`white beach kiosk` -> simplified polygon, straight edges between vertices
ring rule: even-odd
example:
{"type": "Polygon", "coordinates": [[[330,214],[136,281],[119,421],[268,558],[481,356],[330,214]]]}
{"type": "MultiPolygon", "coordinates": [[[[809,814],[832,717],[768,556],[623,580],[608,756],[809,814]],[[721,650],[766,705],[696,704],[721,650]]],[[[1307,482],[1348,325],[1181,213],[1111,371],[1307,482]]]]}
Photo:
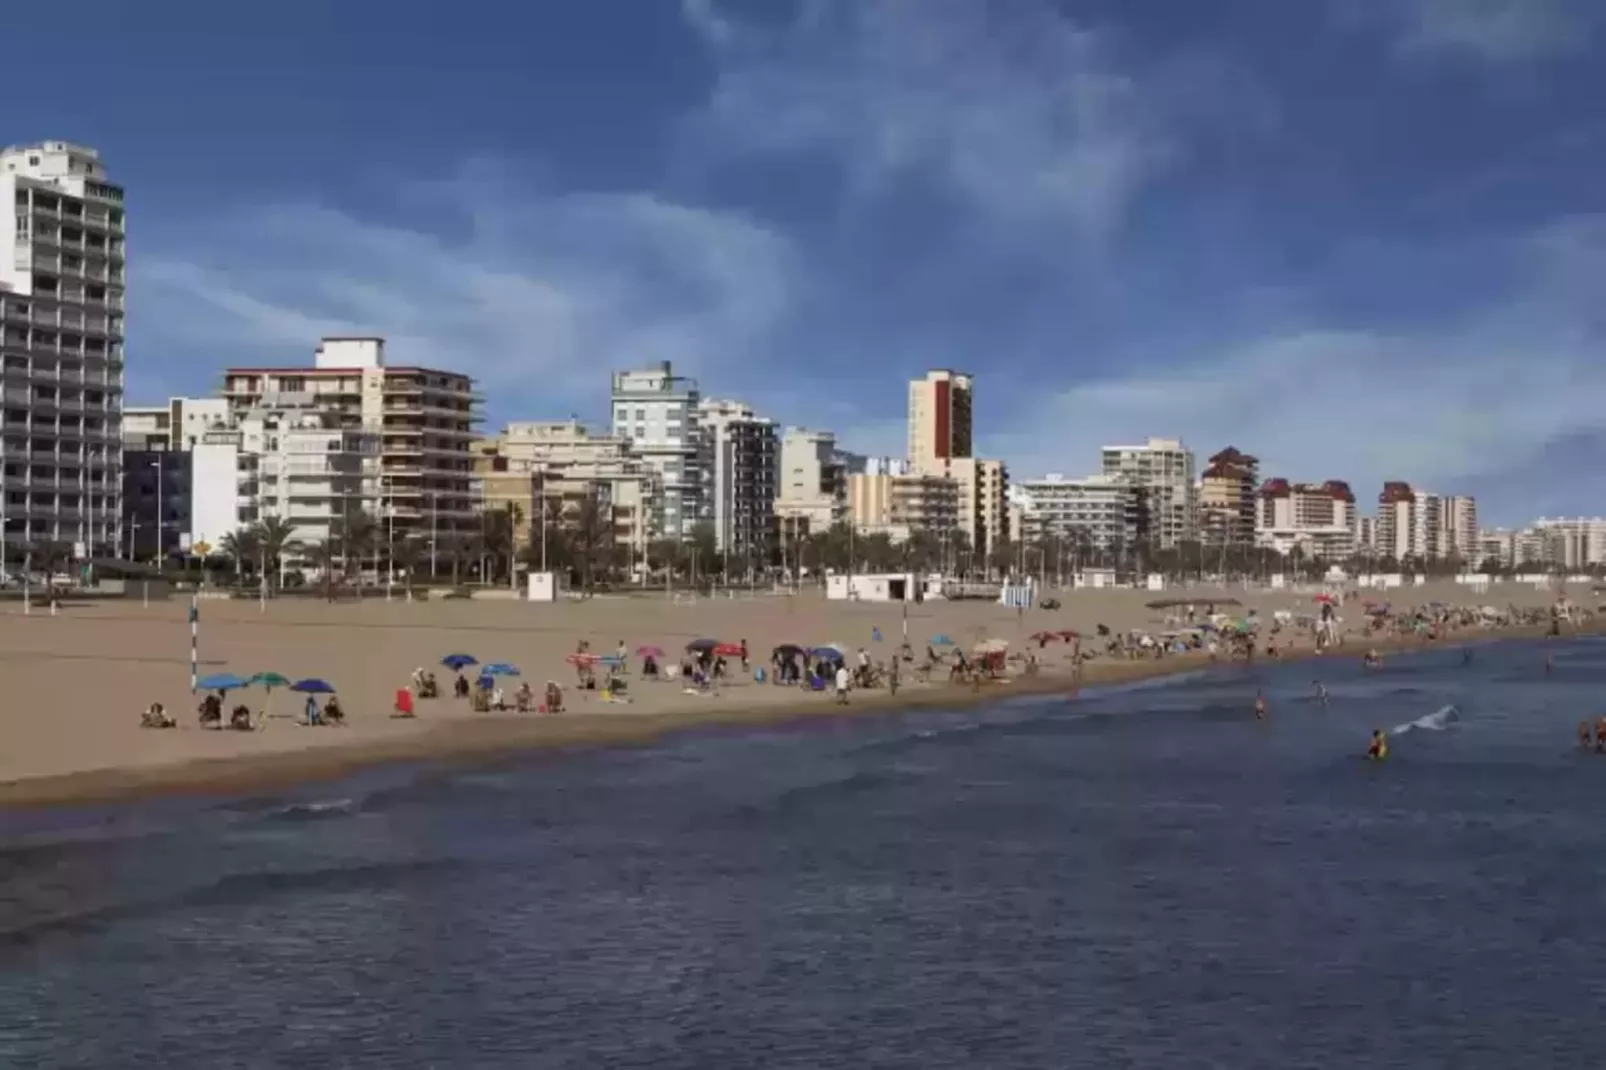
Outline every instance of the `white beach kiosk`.
{"type": "Polygon", "coordinates": [[[835,574],[827,577],[826,594],[829,600],[880,602],[896,602],[921,601],[928,597],[936,597],[930,584],[914,573],[886,573],[882,574],[835,574]]]}

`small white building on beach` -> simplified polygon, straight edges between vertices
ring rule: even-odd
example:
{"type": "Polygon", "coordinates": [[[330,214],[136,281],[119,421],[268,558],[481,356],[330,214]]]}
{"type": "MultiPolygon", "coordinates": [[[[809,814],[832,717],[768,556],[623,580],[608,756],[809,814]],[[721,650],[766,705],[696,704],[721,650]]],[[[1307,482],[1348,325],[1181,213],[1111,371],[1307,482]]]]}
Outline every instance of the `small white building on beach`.
{"type": "Polygon", "coordinates": [[[828,600],[884,602],[920,601],[927,597],[928,583],[913,573],[888,573],[884,574],[838,574],[827,577],[826,593],[828,600]]]}

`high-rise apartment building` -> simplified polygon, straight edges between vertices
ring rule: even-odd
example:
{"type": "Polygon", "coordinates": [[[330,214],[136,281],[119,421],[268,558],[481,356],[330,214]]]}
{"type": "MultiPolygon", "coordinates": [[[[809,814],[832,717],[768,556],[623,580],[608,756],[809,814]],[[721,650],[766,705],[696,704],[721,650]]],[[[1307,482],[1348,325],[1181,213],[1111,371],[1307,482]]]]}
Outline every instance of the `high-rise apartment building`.
{"type": "Polygon", "coordinates": [[[1330,480],[1321,484],[1293,483],[1281,478],[1272,478],[1257,491],[1256,544],[1286,555],[1297,550],[1309,558],[1335,562],[1346,560],[1355,553],[1359,531],[1355,495],[1344,481],[1330,480]]]}
{"type": "Polygon", "coordinates": [[[1441,498],[1415,488],[1404,482],[1392,481],[1385,483],[1379,496],[1376,523],[1376,554],[1399,562],[1432,560],[1442,556],[1441,541],[1443,527],[1441,498]]]}
{"type": "Polygon", "coordinates": [[[1178,439],[1150,438],[1144,444],[1105,446],[1102,451],[1102,474],[1124,478],[1140,489],[1145,499],[1150,545],[1155,549],[1171,549],[1184,542],[1198,541],[1198,491],[1195,485],[1195,456],[1178,439]]]}
{"type": "Polygon", "coordinates": [[[637,455],[658,473],[663,489],[661,512],[656,525],[666,539],[689,538],[697,525],[711,519],[706,500],[706,443],[699,426],[700,391],[694,379],[675,375],[670,361],[664,361],[652,368],[616,373],[612,376],[611,423],[613,435],[628,439],[637,455]]]}
{"type": "Polygon", "coordinates": [[[662,510],[662,488],[657,472],[637,456],[626,438],[593,431],[577,420],[509,423],[502,434],[476,443],[474,450],[484,509],[518,508],[514,535],[519,546],[538,550],[543,529],[537,518],[544,510],[549,528],[579,524],[588,501],[602,512],[613,533],[613,544],[620,567],[645,560],[649,545],[660,536],[656,524],[662,510]]]}
{"type": "Polygon", "coordinates": [[[125,248],[124,192],[110,181],[95,150],[60,140],[0,150],[0,327],[0,562],[20,559],[27,546],[47,542],[70,544],[89,557],[115,553],[120,546],[121,426],[124,386],[125,248]]]}
{"type": "Polygon", "coordinates": [[[1539,518],[1526,531],[1517,533],[1512,542],[1520,548],[1525,545],[1537,548],[1537,552],[1530,552],[1526,560],[1516,554],[1506,555],[1525,563],[1542,561],[1563,569],[1576,570],[1598,566],[1606,562],[1606,518],[1539,518]],[[1529,536],[1525,543],[1520,536],[1529,536]]]}
{"type": "Polygon", "coordinates": [[[1201,477],[1198,494],[1200,539],[1211,546],[1250,546],[1254,543],[1257,527],[1257,490],[1259,486],[1259,460],[1230,446],[1211,457],[1201,477]]]}
{"type": "MultiPolygon", "coordinates": [[[[292,400],[277,399],[232,414],[228,426],[210,428],[190,450],[191,512],[186,541],[218,547],[226,536],[272,517],[289,525],[297,550],[295,560],[316,560],[316,548],[335,542],[364,513],[379,521],[382,509],[376,493],[381,457],[381,432],[349,421],[341,413],[301,396],[292,400]]],[[[344,561],[344,566],[361,566],[364,562],[344,561]]]]}
{"type": "Polygon", "coordinates": [[[886,472],[851,474],[847,478],[849,510],[854,531],[861,535],[885,534],[896,543],[904,542],[918,531],[940,539],[949,539],[959,528],[962,510],[958,483],[947,477],[916,473],[890,474],[886,472]]]}
{"type": "Polygon", "coordinates": [[[1021,528],[1016,537],[1029,544],[1040,545],[1051,540],[1070,546],[1112,551],[1118,555],[1141,538],[1143,521],[1140,492],[1131,482],[1118,476],[1095,475],[1073,480],[1059,474],[1050,474],[1042,479],[1013,484],[1009,490],[1010,503],[1019,516],[1021,528]]]}
{"type": "Polygon", "coordinates": [[[768,567],[774,532],[775,501],[779,484],[780,452],[776,425],[741,402],[706,398],[698,404],[698,422],[704,439],[704,455],[707,460],[705,507],[712,521],[716,546],[733,574],[768,567]]]}
{"type": "Polygon", "coordinates": [[[793,540],[813,532],[823,532],[847,517],[847,462],[839,452],[833,432],[789,427],[780,436],[778,487],[774,509],[780,529],[786,539],[793,540]]]}
{"type": "Polygon", "coordinates": [[[225,371],[224,394],[234,421],[253,411],[312,407],[333,415],[335,427],[377,433],[380,453],[375,485],[364,489],[361,496],[371,511],[377,502],[396,538],[417,537],[433,559],[443,540],[466,537],[480,530],[479,508],[473,493],[473,458],[469,447],[475,439],[481,400],[470,377],[452,372],[413,366],[386,366],[383,338],[326,338],[319,344],[311,367],[234,367],[225,371]]]}
{"type": "Polygon", "coordinates": [[[1439,510],[1440,530],[1438,538],[1438,549],[1441,557],[1455,557],[1466,567],[1475,567],[1478,562],[1480,548],[1478,518],[1476,502],[1472,496],[1443,496],[1439,510]]]}
{"type": "Polygon", "coordinates": [[[908,458],[918,471],[932,471],[944,461],[973,456],[973,381],[970,375],[948,370],[933,370],[921,379],[911,381],[909,388],[908,421],[908,458]]]}

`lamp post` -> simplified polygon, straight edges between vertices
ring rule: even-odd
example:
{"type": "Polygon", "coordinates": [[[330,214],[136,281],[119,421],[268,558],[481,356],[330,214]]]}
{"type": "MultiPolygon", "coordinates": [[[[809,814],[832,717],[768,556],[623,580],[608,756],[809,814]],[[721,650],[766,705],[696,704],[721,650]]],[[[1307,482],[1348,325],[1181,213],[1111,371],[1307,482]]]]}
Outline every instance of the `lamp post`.
{"type": "Polygon", "coordinates": [[[163,471],[162,462],[160,458],[150,463],[150,467],[155,469],[157,474],[156,491],[156,514],[155,561],[159,568],[163,559],[165,527],[165,518],[163,512],[163,471]]]}

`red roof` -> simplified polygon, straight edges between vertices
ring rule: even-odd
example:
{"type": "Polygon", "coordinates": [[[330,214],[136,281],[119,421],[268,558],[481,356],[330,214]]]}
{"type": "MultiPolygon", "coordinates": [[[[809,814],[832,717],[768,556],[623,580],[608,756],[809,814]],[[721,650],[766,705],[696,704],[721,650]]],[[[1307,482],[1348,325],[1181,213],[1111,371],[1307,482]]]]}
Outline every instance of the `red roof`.
{"type": "Polygon", "coordinates": [[[1414,502],[1415,498],[1414,492],[1408,483],[1397,481],[1389,481],[1384,483],[1383,487],[1378,499],[1380,504],[1391,504],[1401,502],[1414,502]]]}

